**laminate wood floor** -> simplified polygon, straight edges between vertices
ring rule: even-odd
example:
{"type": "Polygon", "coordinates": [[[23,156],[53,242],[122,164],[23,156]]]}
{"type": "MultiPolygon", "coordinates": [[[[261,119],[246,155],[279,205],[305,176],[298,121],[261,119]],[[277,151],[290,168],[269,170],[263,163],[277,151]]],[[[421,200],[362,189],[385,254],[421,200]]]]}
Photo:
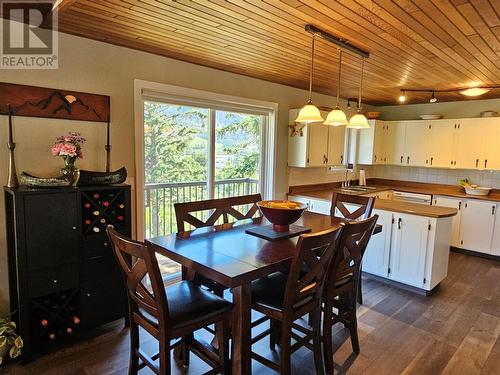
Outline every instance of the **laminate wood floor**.
{"type": "MultiPolygon", "coordinates": [[[[451,253],[448,277],[431,297],[420,296],[388,286],[370,278],[364,278],[364,305],[358,309],[361,355],[353,356],[347,331],[339,325],[334,329],[337,349],[334,358],[339,374],[364,374],[385,375],[404,374],[435,375],[439,374],[500,375],[500,262],[455,253],[451,253]]],[[[114,375],[127,374],[129,349],[128,332],[121,324],[113,324],[98,336],[71,347],[40,358],[25,366],[17,364],[3,371],[10,375],[42,374],[47,375],[114,375]]],[[[313,357],[307,349],[302,349],[293,354],[293,374],[314,374],[313,357]]],[[[173,373],[199,374],[209,369],[193,355],[190,368],[186,371],[175,367],[173,373]]],[[[268,341],[264,340],[253,348],[261,353],[267,353],[270,358],[278,355],[268,350],[268,341]]],[[[274,373],[254,361],[252,373],[261,375],[274,373]]],[[[144,343],[153,350],[153,340],[145,338],[144,343]]],[[[147,369],[140,373],[148,374],[147,369]]]]}

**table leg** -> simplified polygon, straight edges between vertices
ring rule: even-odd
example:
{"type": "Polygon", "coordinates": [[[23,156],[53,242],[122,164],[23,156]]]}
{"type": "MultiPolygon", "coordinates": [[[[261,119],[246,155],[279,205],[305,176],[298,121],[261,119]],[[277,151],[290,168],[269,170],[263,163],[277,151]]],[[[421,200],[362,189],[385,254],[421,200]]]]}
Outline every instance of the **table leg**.
{"type": "Polygon", "coordinates": [[[233,374],[244,375],[251,374],[251,292],[250,283],[247,283],[233,289],[234,316],[233,327],[233,353],[232,364],[233,374]]]}

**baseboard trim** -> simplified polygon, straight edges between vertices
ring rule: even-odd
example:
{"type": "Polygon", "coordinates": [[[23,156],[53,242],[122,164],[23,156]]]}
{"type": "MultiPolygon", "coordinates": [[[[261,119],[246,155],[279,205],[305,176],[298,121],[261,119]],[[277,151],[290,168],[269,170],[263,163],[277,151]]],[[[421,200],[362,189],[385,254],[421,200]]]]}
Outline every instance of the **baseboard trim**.
{"type": "Polygon", "coordinates": [[[472,256],[481,257],[487,259],[493,260],[500,261],[500,256],[497,256],[489,254],[482,253],[475,251],[459,248],[454,247],[450,247],[450,251],[467,255],[472,256]]]}
{"type": "Polygon", "coordinates": [[[432,290],[429,291],[416,287],[405,284],[392,280],[379,276],[368,273],[363,271],[362,275],[367,277],[394,287],[408,291],[419,295],[428,296],[432,295],[439,287],[439,284],[435,286],[432,290]]]}

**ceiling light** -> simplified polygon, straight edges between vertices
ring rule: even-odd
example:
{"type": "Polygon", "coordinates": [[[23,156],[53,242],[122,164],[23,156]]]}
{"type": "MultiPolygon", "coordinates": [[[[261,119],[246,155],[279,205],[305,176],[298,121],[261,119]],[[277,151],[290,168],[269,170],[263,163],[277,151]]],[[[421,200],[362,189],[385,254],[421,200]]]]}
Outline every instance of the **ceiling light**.
{"type": "Polygon", "coordinates": [[[345,113],[341,110],[339,105],[340,91],[341,70],[342,64],[342,50],[339,50],[339,65],[337,85],[337,98],[336,107],[328,114],[327,118],[324,123],[326,125],[338,126],[347,125],[348,123],[345,113]]]}
{"type": "Polygon", "coordinates": [[[368,123],[367,119],[361,112],[361,99],[362,87],[364,68],[364,58],[362,58],[361,74],[359,90],[358,99],[357,113],[353,116],[351,118],[348,123],[347,128],[354,129],[363,129],[370,128],[370,125],[368,123]]]}
{"type": "Polygon", "coordinates": [[[436,99],[435,94],[433,91],[431,97],[429,101],[431,102],[429,103],[433,103],[437,102],[437,97],[436,99]]]}
{"type": "Polygon", "coordinates": [[[459,92],[463,95],[473,97],[482,95],[490,91],[492,89],[487,88],[475,87],[471,87],[473,88],[468,88],[461,91],[459,92]]]}
{"type": "Polygon", "coordinates": [[[322,117],[318,108],[312,104],[312,87],[313,79],[314,57],[315,33],[312,34],[311,59],[309,86],[309,95],[308,102],[300,111],[298,116],[295,120],[295,122],[302,123],[308,123],[321,122],[324,120],[322,117]]]}
{"type": "Polygon", "coordinates": [[[402,91],[402,93],[399,97],[398,100],[400,103],[404,103],[406,100],[406,98],[405,91],[402,91]]]}

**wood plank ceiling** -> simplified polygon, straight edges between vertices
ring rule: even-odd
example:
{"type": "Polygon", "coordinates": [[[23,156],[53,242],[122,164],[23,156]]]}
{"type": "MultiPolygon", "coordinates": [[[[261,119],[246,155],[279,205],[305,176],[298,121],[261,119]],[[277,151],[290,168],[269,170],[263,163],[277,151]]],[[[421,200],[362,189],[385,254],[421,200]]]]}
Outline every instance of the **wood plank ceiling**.
{"type": "MultiPolygon", "coordinates": [[[[309,23],[332,34],[346,39],[352,44],[370,52],[370,57],[365,64],[364,101],[375,105],[396,104],[400,88],[420,88],[443,89],[481,84],[500,83],[500,0],[238,0],[71,0],[59,15],[59,29],[65,32],[266,80],[306,89],[308,85],[308,76],[311,36],[304,31],[304,25],[309,23]]],[[[319,39],[317,45],[314,91],[330,94],[335,94],[338,53],[335,46],[319,39]]],[[[361,59],[346,52],[344,59],[341,96],[345,98],[356,97],[359,83],[361,59]]],[[[458,93],[437,94],[438,101],[465,100],[464,96],[458,93]]],[[[410,93],[409,103],[428,102],[429,94],[410,93]]],[[[500,97],[500,90],[494,90],[480,98],[500,97]]]]}

